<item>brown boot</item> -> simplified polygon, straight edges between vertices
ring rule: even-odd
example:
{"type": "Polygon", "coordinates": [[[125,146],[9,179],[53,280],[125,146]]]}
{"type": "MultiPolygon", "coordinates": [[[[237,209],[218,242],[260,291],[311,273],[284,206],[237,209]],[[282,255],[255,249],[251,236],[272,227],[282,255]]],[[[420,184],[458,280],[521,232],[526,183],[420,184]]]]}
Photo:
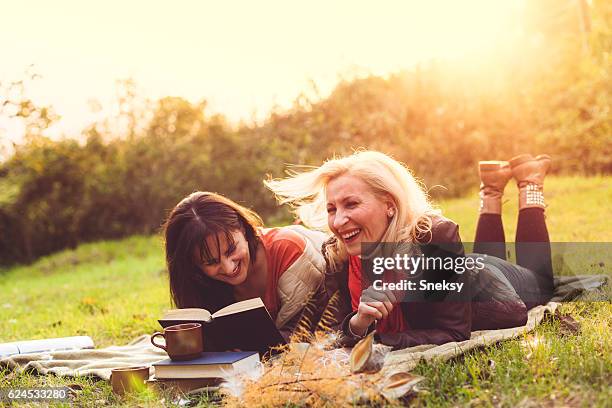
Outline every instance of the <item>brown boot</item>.
{"type": "Polygon", "coordinates": [[[509,162],[512,169],[512,174],[516,181],[519,189],[519,210],[526,208],[546,208],[543,193],[543,182],[551,164],[551,157],[547,155],[540,155],[535,158],[527,153],[513,158],[509,162]]]}
{"type": "Polygon", "coordinates": [[[512,172],[508,162],[502,161],[481,161],[479,164],[479,173],[481,181],[480,188],[480,214],[501,214],[502,204],[501,200],[503,195],[504,188],[512,176],[512,172]]]}

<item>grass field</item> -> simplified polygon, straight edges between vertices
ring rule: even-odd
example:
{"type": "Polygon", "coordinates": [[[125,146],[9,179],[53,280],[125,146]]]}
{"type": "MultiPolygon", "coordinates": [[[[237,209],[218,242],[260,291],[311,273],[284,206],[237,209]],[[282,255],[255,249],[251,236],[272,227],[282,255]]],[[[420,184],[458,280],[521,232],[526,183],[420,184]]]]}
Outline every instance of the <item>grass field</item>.
{"type": "MultiPolygon", "coordinates": [[[[159,328],[155,319],[170,305],[160,237],[135,236],[123,240],[93,243],[46,257],[29,266],[18,266],[0,272],[0,342],[84,334],[92,337],[98,347],[125,343],[142,333],[151,333],[159,328]]],[[[426,377],[425,390],[413,402],[418,405],[535,406],[547,405],[588,406],[610,406],[612,399],[612,307],[609,302],[575,302],[562,305],[561,311],[571,315],[582,324],[581,334],[562,335],[557,321],[547,321],[527,336],[478,351],[471,352],[451,362],[420,363],[415,372],[426,377]]],[[[596,242],[612,242],[612,232],[609,226],[612,198],[612,177],[549,177],[546,187],[548,227],[553,241],[596,242]]],[[[66,379],[0,371],[0,389],[19,386],[79,384],[84,387],[73,403],[84,406],[121,403],[112,394],[108,384],[87,379],[66,379]]],[[[460,223],[463,241],[471,241],[474,235],[478,199],[475,191],[466,197],[438,203],[445,215],[460,223]]],[[[508,188],[504,215],[507,241],[513,239],[516,223],[516,189],[508,188]]],[[[172,405],[149,392],[122,403],[144,406],[172,405]]],[[[594,268],[583,273],[609,273],[610,265],[594,262],[594,268]]],[[[203,400],[198,403],[205,406],[207,402],[203,400]]]]}

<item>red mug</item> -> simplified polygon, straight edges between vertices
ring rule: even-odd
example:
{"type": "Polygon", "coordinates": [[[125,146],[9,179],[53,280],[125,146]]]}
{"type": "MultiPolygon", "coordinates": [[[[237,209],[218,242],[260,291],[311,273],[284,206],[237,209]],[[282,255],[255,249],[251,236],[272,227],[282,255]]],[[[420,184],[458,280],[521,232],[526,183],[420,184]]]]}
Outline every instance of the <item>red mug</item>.
{"type": "Polygon", "coordinates": [[[156,332],[151,337],[151,343],[155,346],[161,348],[166,351],[171,359],[181,361],[188,360],[200,357],[203,350],[202,327],[201,323],[185,323],[166,327],[163,332],[156,332]],[[159,344],[153,340],[157,337],[164,337],[165,341],[165,345],[159,344]]]}

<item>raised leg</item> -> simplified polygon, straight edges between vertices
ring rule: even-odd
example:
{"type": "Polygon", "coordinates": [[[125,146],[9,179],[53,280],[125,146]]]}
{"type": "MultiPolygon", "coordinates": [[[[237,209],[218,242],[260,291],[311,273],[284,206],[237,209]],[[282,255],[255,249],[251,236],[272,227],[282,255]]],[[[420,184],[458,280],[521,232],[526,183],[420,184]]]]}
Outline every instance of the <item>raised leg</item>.
{"type": "Polygon", "coordinates": [[[491,255],[502,259],[506,259],[505,237],[501,215],[503,190],[512,176],[512,172],[508,162],[500,161],[484,161],[479,163],[479,173],[481,181],[480,188],[480,212],[475,237],[474,252],[484,254],[491,255]]]}
{"type": "Polygon", "coordinates": [[[542,155],[534,158],[529,155],[521,155],[511,160],[510,164],[519,189],[519,211],[516,236],[516,250],[517,264],[533,272],[538,282],[542,296],[540,304],[548,302],[552,296],[554,285],[551,254],[550,240],[545,220],[545,207],[543,191],[543,184],[544,178],[550,167],[551,161],[550,156],[542,155]]]}
{"type": "Polygon", "coordinates": [[[490,255],[505,260],[506,256],[505,235],[502,222],[501,214],[480,214],[478,221],[476,232],[473,252],[477,253],[490,255]]]}

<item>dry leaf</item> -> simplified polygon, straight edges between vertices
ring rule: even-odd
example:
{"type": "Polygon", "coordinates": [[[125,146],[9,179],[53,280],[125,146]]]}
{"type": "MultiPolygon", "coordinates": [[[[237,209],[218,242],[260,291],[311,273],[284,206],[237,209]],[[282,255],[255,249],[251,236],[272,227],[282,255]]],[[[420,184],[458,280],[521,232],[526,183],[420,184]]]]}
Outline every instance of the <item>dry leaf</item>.
{"type": "Polygon", "coordinates": [[[80,384],[74,383],[66,385],[68,386],[69,392],[68,392],[72,397],[76,397],[78,394],[82,392],[83,388],[84,387],[80,384]]]}
{"type": "Polygon", "coordinates": [[[350,368],[352,373],[358,373],[364,371],[366,368],[369,360],[372,355],[373,344],[375,331],[373,331],[361,340],[354,346],[350,356],[350,368]]]}
{"type": "Polygon", "coordinates": [[[425,378],[423,377],[414,375],[407,372],[398,372],[388,377],[386,383],[381,390],[381,394],[388,400],[395,400],[406,396],[415,390],[415,386],[425,378]]]}
{"type": "Polygon", "coordinates": [[[581,324],[569,315],[563,315],[558,312],[556,316],[559,320],[560,334],[566,336],[579,334],[581,330],[581,324]]]}

